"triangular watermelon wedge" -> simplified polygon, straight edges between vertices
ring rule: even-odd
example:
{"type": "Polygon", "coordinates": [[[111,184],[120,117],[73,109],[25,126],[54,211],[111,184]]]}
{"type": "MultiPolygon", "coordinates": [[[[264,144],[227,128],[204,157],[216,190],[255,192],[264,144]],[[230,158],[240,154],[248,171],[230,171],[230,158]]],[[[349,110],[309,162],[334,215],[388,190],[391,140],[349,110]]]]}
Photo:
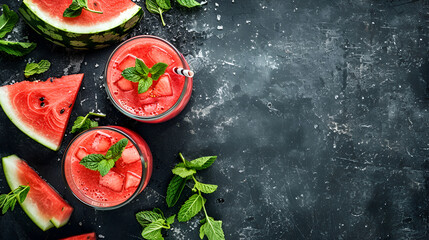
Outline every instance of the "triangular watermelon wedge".
{"type": "Polygon", "coordinates": [[[61,77],[63,78],[50,78],[45,81],[24,81],[9,85],[0,87],[0,104],[4,111],[12,122],[22,131],[30,137],[45,146],[55,151],[59,149],[70,115],[75,100],[83,78],[83,74],[77,74],[61,77]]]}

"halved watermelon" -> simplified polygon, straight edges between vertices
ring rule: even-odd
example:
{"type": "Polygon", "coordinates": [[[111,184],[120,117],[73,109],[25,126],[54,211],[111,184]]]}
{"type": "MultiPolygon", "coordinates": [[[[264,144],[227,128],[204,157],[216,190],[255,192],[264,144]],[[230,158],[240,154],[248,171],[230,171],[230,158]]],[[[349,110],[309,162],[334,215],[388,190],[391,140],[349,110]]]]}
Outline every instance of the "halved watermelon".
{"type": "Polygon", "coordinates": [[[36,225],[44,231],[54,226],[58,228],[66,224],[69,219],[73,209],[54,189],[39,176],[26,162],[15,155],[2,158],[2,163],[6,179],[11,189],[14,189],[21,185],[29,185],[30,189],[25,201],[20,205],[26,213],[33,221],[36,225]]]}
{"type": "Polygon", "coordinates": [[[143,10],[137,5],[130,0],[88,0],[88,8],[95,10],[104,12],[99,14],[83,10],[80,16],[73,18],[63,17],[64,10],[68,8],[73,0],[24,0],[19,11],[26,23],[38,33],[53,43],[63,46],[83,50],[106,47],[123,39],[129,32],[140,20],[143,16],[143,10]]]}
{"type": "Polygon", "coordinates": [[[61,77],[63,78],[51,78],[46,81],[34,81],[36,82],[24,81],[9,85],[0,87],[0,103],[4,111],[12,122],[21,130],[36,141],[55,151],[59,149],[70,115],[78,91],[83,78],[83,74],[78,74],[61,77]]]}
{"type": "Polygon", "coordinates": [[[96,240],[96,236],[94,232],[92,233],[90,233],[78,235],[66,238],[60,239],[61,240],[96,240]]]}

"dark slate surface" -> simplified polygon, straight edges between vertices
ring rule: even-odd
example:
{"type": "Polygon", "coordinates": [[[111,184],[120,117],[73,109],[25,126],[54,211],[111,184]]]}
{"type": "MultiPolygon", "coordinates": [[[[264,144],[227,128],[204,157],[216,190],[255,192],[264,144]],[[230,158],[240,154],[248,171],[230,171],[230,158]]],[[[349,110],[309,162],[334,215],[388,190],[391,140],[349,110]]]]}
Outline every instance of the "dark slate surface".
{"type": "MultiPolygon", "coordinates": [[[[309,1],[211,0],[200,9],[187,10],[173,3],[174,10],[164,14],[168,27],[161,27],[158,17],[149,13],[131,35],[152,34],[169,40],[183,53],[196,73],[193,95],[184,112],[170,122],[154,125],[139,123],[123,116],[110,105],[102,86],[103,65],[114,47],[92,52],[76,52],[56,46],[39,37],[22,22],[8,39],[28,39],[39,44],[37,50],[22,59],[0,55],[0,73],[2,84],[9,84],[23,79],[23,70],[27,61],[51,60],[53,67],[40,78],[83,72],[85,76],[71,119],[93,109],[107,113],[108,118],[100,120],[102,125],[116,124],[138,131],[151,147],[155,160],[153,176],[147,189],[132,203],[118,210],[104,212],[94,210],[79,203],[66,188],[60,173],[60,161],[65,147],[73,136],[68,133],[59,152],[48,150],[21,133],[8,119],[4,113],[0,112],[0,157],[15,153],[24,158],[76,208],[71,220],[64,228],[42,232],[28,219],[19,207],[13,212],[0,217],[0,239],[53,239],[93,231],[102,239],[140,239],[141,228],[133,218],[137,211],[159,207],[169,214],[177,212],[178,208],[166,209],[165,194],[173,165],[178,162],[177,153],[181,150],[188,158],[217,154],[220,159],[209,169],[199,174],[200,180],[220,185],[218,191],[206,197],[209,215],[222,220],[227,239],[428,239],[429,197],[429,129],[429,58],[429,0],[327,0],[309,1]]],[[[188,224],[175,224],[171,231],[165,231],[166,239],[198,239],[199,215],[188,224]]],[[[10,191],[0,171],[0,193],[10,191]]],[[[1,0],[16,11],[19,2],[1,0]]]]}

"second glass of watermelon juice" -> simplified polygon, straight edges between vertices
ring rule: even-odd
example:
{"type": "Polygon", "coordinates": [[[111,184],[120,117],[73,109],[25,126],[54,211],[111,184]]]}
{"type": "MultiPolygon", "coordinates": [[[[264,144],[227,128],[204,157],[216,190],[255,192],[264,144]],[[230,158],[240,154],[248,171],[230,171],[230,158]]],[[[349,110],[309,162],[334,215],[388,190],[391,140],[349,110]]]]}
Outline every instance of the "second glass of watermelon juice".
{"type": "Polygon", "coordinates": [[[105,84],[106,90],[114,106],[125,115],[139,121],[149,123],[157,123],[166,121],[178,115],[184,108],[191,97],[193,78],[176,74],[173,69],[176,68],[181,68],[189,70],[189,66],[182,54],[171,44],[167,41],[158,37],[147,35],[142,35],[127,40],[116,48],[110,57],[106,66],[105,73],[105,84]],[[155,64],[159,62],[166,63],[168,66],[165,72],[157,81],[153,81],[153,85],[144,93],[138,94],[138,83],[129,81],[122,77],[121,72],[128,67],[135,67],[136,58],[140,59],[150,68],[155,64]]]}
{"type": "Polygon", "coordinates": [[[83,132],[76,136],[69,145],[64,155],[62,163],[63,173],[67,184],[74,195],[82,202],[97,209],[104,210],[116,209],[126,204],[136,197],[147,185],[152,173],[152,155],[148,146],[144,140],[136,133],[126,128],[115,126],[100,127],[93,128],[83,132]],[[80,164],[80,160],[89,154],[105,154],[111,146],[123,138],[128,138],[128,143],[124,150],[120,159],[116,162],[114,167],[103,178],[98,171],[91,170],[80,164]]]}

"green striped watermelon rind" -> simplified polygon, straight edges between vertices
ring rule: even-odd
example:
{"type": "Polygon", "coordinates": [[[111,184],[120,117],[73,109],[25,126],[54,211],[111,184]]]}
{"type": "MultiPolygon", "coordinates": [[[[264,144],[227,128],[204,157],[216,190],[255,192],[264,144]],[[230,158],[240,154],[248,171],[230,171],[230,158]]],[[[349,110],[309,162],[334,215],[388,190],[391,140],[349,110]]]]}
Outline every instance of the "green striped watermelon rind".
{"type": "Polygon", "coordinates": [[[124,39],[135,25],[143,18],[144,14],[142,8],[137,5],[133,8],[129,10],[131,14],[130,17],[121,23],[106,30],[97,32],[81,33],[76,32],[62,28],[55,27],[40,18],[30,7],[31,3],[25,0],[24,0],[18,11],[27,24],[34,30],[48,40],[60,46],[72,48],[78,50],[83,50],[98,49],[106,47],[116,43],[124,39]]]}
{"type": "Polygon", "coordinates": [[[52,139],[47,138],[42,135],[39,134],[22,122],[15,112],[18,110],[14,109],[13,105],[10,100],[8,89],[3,87],[0,87],[0,104],[3,109],[3,110],[11,121],[23,132],[36,141],[52,150],[56,151],[61,147],[54,142],[53,143],[52,139]]]}
{"type": "MultiPolygon", "coordinates": [[[[22,204],[18,202],[23,210],[25,211],[28,216],[41,230],[45,231],[53,227],[59,228],[65,225],[68,221],[70,216],[62,221],[58,221],[57,219],[53,218],[49,220],[43,221],[37,216],[41,214],[40,213],[37,208],[33,202],[28,202],[30,201],[27,197],[22,204]]],[[[15,189],[22,184],[19,181],[16,174],[17,170],[18,164],[22,159],[15,155],[10,155],[2,158],[2,165],[6,179],[8,184],[11,189],[15,189]]],[[[40,178],[43,182],[53,189],[47,182],[40,178]]],[[[34,171],[31,167],[27,166],[32,170],[34,171]]]]}

